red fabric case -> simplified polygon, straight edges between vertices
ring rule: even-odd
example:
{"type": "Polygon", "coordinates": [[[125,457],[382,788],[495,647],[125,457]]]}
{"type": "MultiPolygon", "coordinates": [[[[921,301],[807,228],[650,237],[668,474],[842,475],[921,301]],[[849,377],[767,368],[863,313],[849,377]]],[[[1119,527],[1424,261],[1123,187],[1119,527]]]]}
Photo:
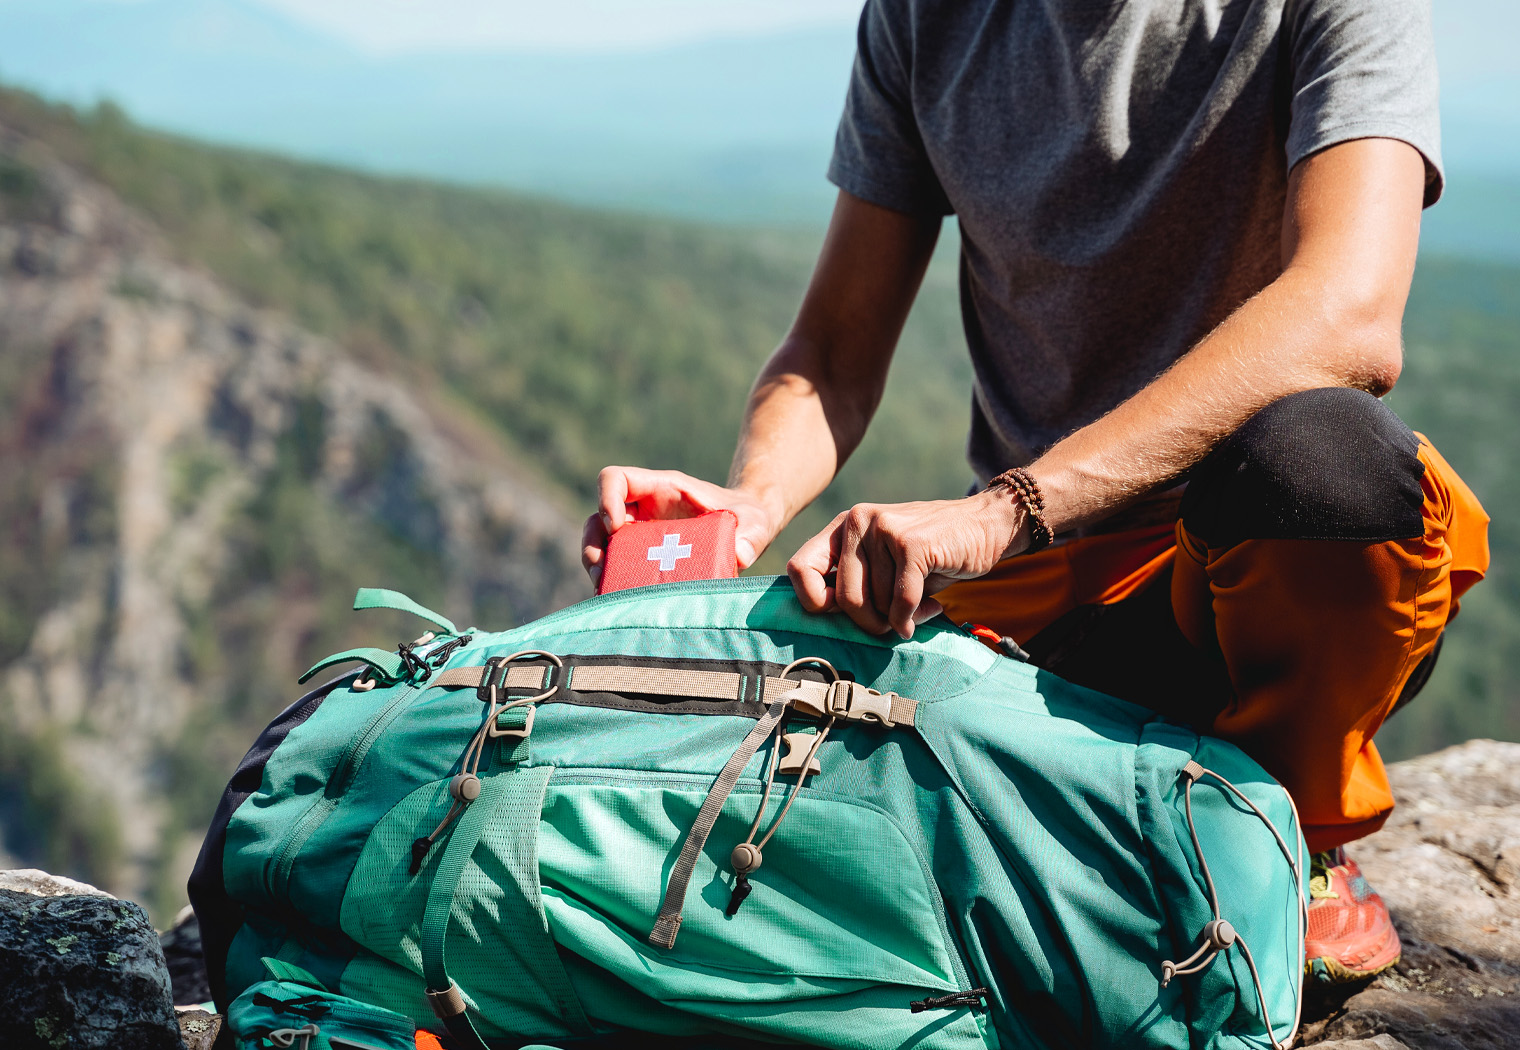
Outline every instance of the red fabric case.
{"type": "Polygon", "coordinates": [[[608,541],[599,593],[669,582],[733,578],[738,570],[735,543],[737,518],[731,511],[719,510],[693,518],[631,522],[616,531],[608,541]]]}

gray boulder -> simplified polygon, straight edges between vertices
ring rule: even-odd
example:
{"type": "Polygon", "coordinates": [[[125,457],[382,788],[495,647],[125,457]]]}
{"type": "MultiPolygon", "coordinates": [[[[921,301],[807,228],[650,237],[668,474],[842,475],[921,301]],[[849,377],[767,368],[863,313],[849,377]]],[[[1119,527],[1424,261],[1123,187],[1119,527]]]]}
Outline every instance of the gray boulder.
{"type": "Polygon", "coordinates": [[[204,962],[199,924],[192,909],[186,906],[176,917],[171,928],[159,937],[170,976],[175,1004],[193,1006],[209,1001],[212,995],[204,962]]]}
{"type": "Polygon", "coordinates": [[[1477,740],[1389,767],[1390,778],[1399,806],[1383,829],[1348,849],[1389,906],[1404,943],[1403,960],[1393,971],[1363,986],[1337,991],[1313,990],[1308,998],[1302,1043],[1350,1047],[1359,1043],[1330,1041],[1390,1037],[1415,1050],[1520,1050],[1520,744],[1477,740]]]}
{"type": "Polygon", "coordinates": [[[169,976],[157,934],[140,905],[103,895],[73,893],[51,896],[0,888],[0,1038],[0,1045],[10,1050],[177,1050],[183,1046],[172,1000],[169,976]]]}
{"type": "Polygon", "coordinates": [[[74,895],[94,896],[110,898],[114,896],[92,885],[32,868],[0,870],[0,888],[43,897],[74,895]]]}

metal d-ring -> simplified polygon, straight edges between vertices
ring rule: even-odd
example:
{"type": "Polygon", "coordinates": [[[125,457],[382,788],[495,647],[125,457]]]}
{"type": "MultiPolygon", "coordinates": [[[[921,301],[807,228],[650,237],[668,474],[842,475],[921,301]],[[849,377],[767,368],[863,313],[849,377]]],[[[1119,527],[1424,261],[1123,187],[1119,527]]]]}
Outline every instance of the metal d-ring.
{"type": "Polygon", "coordinates": [[[818,665],[826,669],[833,682],[841,681],[841,676],[835,667],[827,660],[817,657],[803,657],[794,660],[790,663],[780,672],[779,677],[783,679],[797,667],[805,665],[818,665]]]}
{"type": "MultiPolygon", "coordinates": [[[[503,703],[490,719],[486,731],[488,736],[494,738],[510,737],[525,738],[531,734],[536,714],[536,704],[554,694],[559,688],[553,683],[552,674],[549,687],[534,696],[521,698],[503,703]],[[507,710],[530,704],[524,726],[512,729],[497,729],[496,717],[507,710]]],[[[502,659],[502,667],[512,662],[527,658],[545,658],[562,671],[564,667],[563,659],[554,653],[542,650],[531,649],[520,651],[502,659]]],[[[493,694],[497,687],[493,684],[493,694]]]]}

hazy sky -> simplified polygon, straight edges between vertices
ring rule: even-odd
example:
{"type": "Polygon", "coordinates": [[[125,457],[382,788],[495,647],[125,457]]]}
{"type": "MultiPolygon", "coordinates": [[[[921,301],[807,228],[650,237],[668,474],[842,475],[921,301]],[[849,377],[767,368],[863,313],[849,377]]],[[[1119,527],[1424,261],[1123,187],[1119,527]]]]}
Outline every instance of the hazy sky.
{"type": "Polygon", "coordinates": [[[722,35],[744,35],[854,21],[863,0],[425,0],[254,0],[331,33],[367,51],[520,48],[559,50],[599,50],[648,47],[722,35]]]}

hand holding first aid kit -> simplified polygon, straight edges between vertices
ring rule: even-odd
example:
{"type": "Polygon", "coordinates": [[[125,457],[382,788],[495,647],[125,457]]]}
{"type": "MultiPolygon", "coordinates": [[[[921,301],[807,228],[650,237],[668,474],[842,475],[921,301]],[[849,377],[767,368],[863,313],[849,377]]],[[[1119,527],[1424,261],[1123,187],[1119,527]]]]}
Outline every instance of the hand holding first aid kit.
{"type": "Polygon", "coordinates": [[[731,511],[718,510],[693,518],[629,522],[613,533],[607,544],[599,593],[672,582],[733,578],[739,573],[735,542],[738,519],[731,511]]]}

